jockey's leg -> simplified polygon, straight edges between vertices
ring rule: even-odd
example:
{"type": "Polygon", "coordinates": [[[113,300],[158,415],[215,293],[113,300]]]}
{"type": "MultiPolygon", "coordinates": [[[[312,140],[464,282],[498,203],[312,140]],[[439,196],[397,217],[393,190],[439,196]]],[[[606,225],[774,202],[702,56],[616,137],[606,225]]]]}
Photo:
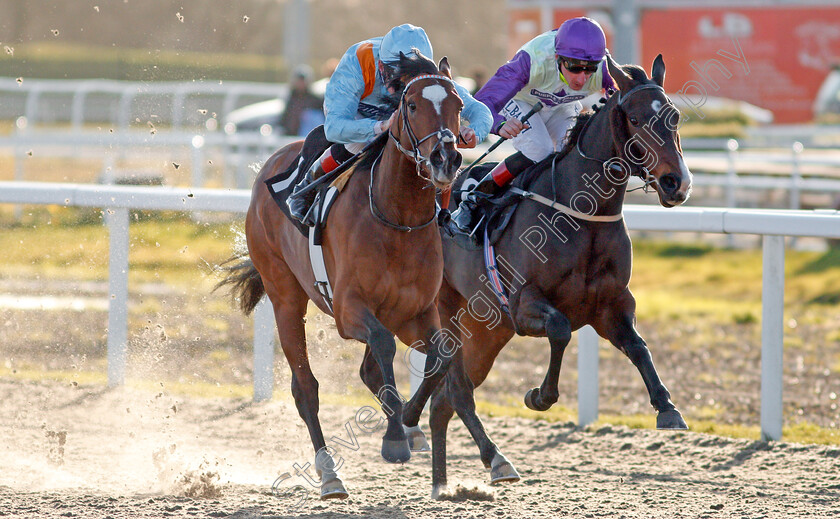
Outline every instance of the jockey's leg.
{"type": "Polygon", "coordinates": [[[544,120],[547,129],[553,143],[554,151],[561,151],[565,145],[568,139],[568,131],[574,126],[577,117],[582,109],[582,104],[578,101],[561,105],[550,112],[550,117],[544,120]]]}
{"type": "MultiPolygon", "coordinates": [[[[481,193],[494,194],[498,192],[518,175],[537,162],[545,158],[556,148],[546,123],[555,113],[556,109],[544,110],[529,119],[527,127],[515,137],[510,140],[517,152],[498,164],[473,190],[481,193]]],[[[451,228],[453,232],[471,234],[475,221],[474,213],[477,206],[476,202],[467,193],[462,196],[462,201],[457,212],[453,213],[451,228]]],[[[502,111],[502,115],[507,115],[527,113],[531,108],[525,103],[517,100],[511,100],[502,111]]]]}
{"type": "MultiPolygon", "coordinates": [[[[478,184],[470,192],[478,192],[492,195],[497,193],[519,174],[535,163],[521,152],[516,152],[495,166],[493,170],[478,184]]],[[[478,204],[469,192],[462,196],[462,201],[457,211],[452,214],[451,223],[458,232],[470,234],[475,224],[475,215],[478,204]]]]}
{"type": "Polygon", "coordinates": [[[354,144],[334,144],[328,148],[312,166],[305,176],[295,187],[292,193],[287,199],[290,215],[302,222],[305,216],[308,212],[316,196],[316,190],[313,189],[301,194],[301,191],[308,186],[315,180],[325,174],[332,172],[344,162],[355,156],[348,148],[357,146],[354,144]]]}

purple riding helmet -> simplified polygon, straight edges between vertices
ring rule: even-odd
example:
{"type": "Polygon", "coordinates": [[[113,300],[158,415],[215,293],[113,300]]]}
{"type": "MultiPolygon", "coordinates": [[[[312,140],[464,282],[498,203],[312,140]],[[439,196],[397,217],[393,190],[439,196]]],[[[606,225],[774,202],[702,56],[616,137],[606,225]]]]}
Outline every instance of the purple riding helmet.
{"type": "Polygon", "coordinates": [[[600,25],[594,20],[587,17],[580,17],[567,20],[560,26],[555,37],[555,46],[556,54],[563,57],[586,61],[601,61],[606,54],[606,42],[605,35],[600,25]]]}

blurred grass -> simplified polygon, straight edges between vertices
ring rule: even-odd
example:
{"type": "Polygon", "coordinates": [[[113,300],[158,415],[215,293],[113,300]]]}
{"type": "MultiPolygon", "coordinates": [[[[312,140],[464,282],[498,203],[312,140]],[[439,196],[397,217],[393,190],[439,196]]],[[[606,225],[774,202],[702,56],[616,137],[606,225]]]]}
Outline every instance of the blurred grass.
{"type": "MultiPolygon", "coordinates": [[[[42,275],[56,279],[107,280],[109,244],[107,227],[102,224],[102,210],[53,206],[25,206],[20,220],[16,221],[8,210],[0,213],[0,244],[6,251],[2,271],[4,275],[31,276],[42,275]]],[[[211,265],[218,264],[232,254],[238,226],[245,223],[195,223],[185,214],[173,212],[146,213],[134,210],[130,214],[130,282],[149,282],[165,280],[168,284],[191,287],[207,276],[211,265]]]]}
{"type": "Polygon", "coordinates": [[[289,69],[281,57],[255,54],[232,54],[103,47],[93,47],[75,43],[42,42],[14,45],[14,54],[4,53],[0,57],[0,64],[6,70],[13,70],[16,76],[25,78],[58,78],[73,79],[96,78],[136,81],[171,81],[226,80],[268,82],[285,81],[289,69]]]}
{"type": "Polygon", "coordinates": [[[692,112],[682,112],[681,117],[684,122],[679,128],[680,138],[729,138],[742,139],[746,137],[746,127],[754,124],[750,118],[736,110],[707,110],[703,112],[705,116],[702,120],[692,112]]]}

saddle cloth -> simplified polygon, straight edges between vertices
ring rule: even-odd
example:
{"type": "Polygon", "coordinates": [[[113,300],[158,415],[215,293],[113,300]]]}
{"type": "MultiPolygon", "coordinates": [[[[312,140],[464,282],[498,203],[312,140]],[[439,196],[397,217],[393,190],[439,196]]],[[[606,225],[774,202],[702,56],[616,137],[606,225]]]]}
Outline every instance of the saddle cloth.
{"type": "MultiPolygon", "coordinates": [[[[474,220],[479,222],[473,232],[479,239],[474,241],[455,239],[458,245],[468,250],[477,250],[482,248],[481,239],[486,236],[490,244],[495,244],[502,235],[512,217],[519,202],[524,198],[520,194],[510,193],[505,189],[496,195],[480,197],[476,200],[478,205],[474,220]]],[[[495,165],[495,163],[489,163],[476,167],[469,171],[467,178],[460,184],[460,189],[469,189],[479,183],[495,165]]],[[[451,238],[448,234],[443,233],[444,238],[451,238]]]]}

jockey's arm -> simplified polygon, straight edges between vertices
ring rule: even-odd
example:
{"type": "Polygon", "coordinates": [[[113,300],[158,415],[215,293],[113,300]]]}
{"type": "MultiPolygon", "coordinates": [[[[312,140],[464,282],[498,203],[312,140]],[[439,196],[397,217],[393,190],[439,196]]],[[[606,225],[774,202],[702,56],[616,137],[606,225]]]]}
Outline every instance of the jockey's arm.
{"type": "Polygon", "coordinates": [[[470,148],[483,141],[488,136],[493,120],[492,114],[487,106],[474,98],[465,88],[458,84],[455,84],[456,91],[465,104],[462,113],[462,118],[468,120],[470,125],[461,127],[461,135],[466,145],[461,147],[470,148]]]}
{"type": "Polygon", "coordinates": [[[356,119],[360,101],[364,92],[365,85],[360,66],[354,54],[348,52],[340,61],[327,86],[324,103],[326,139],[334,143],[362,143],[371,141],[377,134],[376,130],[378,121],[371,119],[356,119]]]}
{"type": "Polygon", "coordinates": [[[493,118],[491,133],[498,134],[505,120],[499,113],[506,104],[523,88],[530,82],[530,56],[525,51],[519,51],[512,59],[500,67],[496,72],[479,91],[476,95],[476,99],[486,105],[489,109],[493,118]]]}

